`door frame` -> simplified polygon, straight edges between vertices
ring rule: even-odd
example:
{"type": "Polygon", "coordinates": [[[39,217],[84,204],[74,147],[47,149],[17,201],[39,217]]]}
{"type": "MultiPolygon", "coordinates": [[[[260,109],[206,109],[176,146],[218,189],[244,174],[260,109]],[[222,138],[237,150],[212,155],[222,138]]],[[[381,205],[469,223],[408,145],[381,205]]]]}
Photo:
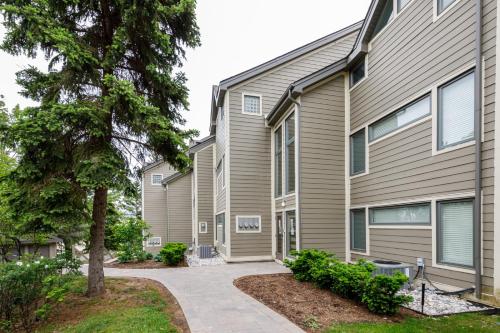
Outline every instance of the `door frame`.
{"type": "MultiPolygon", "coordinates": [[[[274,214],[274,223],[276,226],[276,216],[279,214],[283,215],[282,216],[283,230],[283,237],[282,248],[283,260],[288,258],[289,259],[292,257],[286,256],[287,233],[286,230],[286,216],[287,212],[294,211],[295,211],[296,217],[295,216],[296,221],[295,226],[296,224],[296,237],[298,240],[298,235],[299,229],[298,231],[297,216],[297,210],[294,206],[293,208],[279,209],[276,210],[274,214]]],[[[278,246],[277,242],[278,232],[278,231],[276,227],[275,232],[274,238],[276,241],[276,251],[278,246]]],[[[276,252],[275,255],[275,260],[282,262],[282,260],[279,260],[276,256],[276,252]]]]}

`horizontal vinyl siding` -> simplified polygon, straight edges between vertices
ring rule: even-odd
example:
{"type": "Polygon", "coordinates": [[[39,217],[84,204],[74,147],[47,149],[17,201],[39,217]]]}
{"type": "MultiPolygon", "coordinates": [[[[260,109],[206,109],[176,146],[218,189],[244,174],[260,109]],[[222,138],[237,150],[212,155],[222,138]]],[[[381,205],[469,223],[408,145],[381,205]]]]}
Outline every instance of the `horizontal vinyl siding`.
{"type": "MultiPolygon", "coordinates": [[[[150,227],[149,232],[154,236],[162,238],[162,245],[166,243],[167,239],[167,197],[165,189],[162,185],[151,185],[151,174],[162,174],[164,178],[170,176],[176,172],[173,168],[169,168],[168,163],[163,163],[144,172],[143,196],[144,200],[143,206],[144,210],[143,215],[145,221],[150,227]]],[[[158,252],[161,247],[146,247],[146,251],[153,252],[158,252]]]]}
{"type": "Polygon", "coordinates": [[[191,235],[192,237],[192,205],[191,201],[192,199],[191,192],[192,186],[191,181],[192,173],[176,180],[169,184],[167,192],[168,198],[168,242],[182,242],[189,246],[192,242],[191,235]]]}
{"type": "Polygon", "coordinates": [[[197,153],[197,168],[198,204],[198,222],[207,222],[208,227],[207,234],[199,233],[198,240],[199,244],[206,245],[213,245],[214,239],[213,231],[214,229],[213,195],[213,146],[211,146],[197,153]]]}
{"type": "Polygon", "coordinates": [[[271,230],[271,202],[272,198],[271,187],[271,167],[270,130],[265,127],[265,115],[267,115],[290,84],[295,81],[330,64],[343,58],[350,52],[357,32],[340,40],[245,82],[230,90],[230,136],[231,140],[230,151],[230,158],[231,196],[230,200],[231,208],[230,220],[231,232],[231,256],[239,257],[244,256],[271,256],[272,235],[271,230]],[[261,215],[262,232],[250,234],[235,233],[235,219],[236,215],[261,215]],[[242,96],[244,92],[262,95],[262,116],[245,115],[241,113],[242,103],[242,96]]]}
{"type": "Polygon", "coordinates": [[[295,194],[291,195],[290,195],[275,199],[275,207],[276,211],[285,210],[292,209],[290,208],[295,208],[296,204],[296,198],[295,194]]]}
{"type": "Polygon", "coordinates": [[[344,76],[341,76],[306,94],[301,97],[300,132],[300,139],[301,155],[299,159],[301,174],[300,208],[301,212],[300,229],[301,248],[318,248],[334,253],[341,258],[345,256],[345,160],[344,125],[345,102],[344,76]]]}

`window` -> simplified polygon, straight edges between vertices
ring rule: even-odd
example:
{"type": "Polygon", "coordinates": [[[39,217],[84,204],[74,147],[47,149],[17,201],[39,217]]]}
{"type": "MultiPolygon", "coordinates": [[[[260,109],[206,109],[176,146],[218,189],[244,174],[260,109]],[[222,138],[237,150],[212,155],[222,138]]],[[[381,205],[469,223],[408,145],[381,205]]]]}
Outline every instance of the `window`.
{"type": "Polygon", "coordinates": [[[295,191],[295,118],[293,112],[285,121],[285,134],[286,156],[286,192],[287,194],[291,193],[295,191]]]}
{"type": "Polygon", "coordinates": [[[431,208],[429,203],[418,203],[420,204],[403,205],[399,206],[372,208],[370,210],[370,224],[375,225],[431,225],[431,208]]]}
{"type": "Polygon", "coordinates": [[[224,107],[220,107],[219,110],[220,116],[220,120],[223,120],[224,118],[224,107]]]}
{"type": "Polygon", "coordinates": [[[248,114],[261,115],[261,98],[260,96],[250,95],[245,95],[244,93],[243,98],[243,113],[248,114]]]}
{"type": "Polygon", "coordinates": [[[431,99],[429,95],[389,115],[369,126],[368,132],[369,136],[369,141],[373,141],[402,127],[425,117],[431,114],[431,99]]]}
{"type": "Polygon", "coordinates": [[[291,255],[292,257],[292,251],[293,251],[297,250],[297,232],[296,215],[295,211],[287,211],[286,214],[286,236],[285,234],[286,242],[286,256],[290,257],[291,255]]]}
{"type": "Polygon", "coordinates": [[[239,233],[256,233],[261,232],[261,217],[259,216],[237,216],[236,219],[236,231],[239,233]]]}
{"type": "Polygon", "coordinates": [[[221,244],[225,244],[225,213],[221,213],[216,216],[216,223],[217,227],[216,238],[221,244]]]}
{"type": "Polygon", "coordinates": [[[163,175],[161,174],[153,174],[152,173],[151,178],[152,185],[161,185],[163,177],[163,175]]]}
{"type": "Polygon", "coordinates": [[[471,71],[445,84],[438,89],[438,149],[442,149],[448,147],[460,144],[474,139],[474,72],[471,71]]]}
{"type": "Polygon", "coordinates": [[[363,129],[350,136],[350,172],[352,176],[359,174],[364,173],[366,169],[365,166],[365,144],[366,146],[365,137],[365,129],[363,129]]]}
{"type": "Polygon", "coordinates": [[[161,237],[151,237],[147,239],[147,247],[160,247],[161,245],[161,237]]]}
{"type": "Polygon", "coordinates": [[[350,85],[351,89],[353,87],[363,79],[364,79],[366,73],[365,72],[366,68],[365,63],[365,57],[362,58],[357,64],[353,66],[350,72],[350,85]]]}
{"type": "Polygon", "coordinates": [[[474,265],[473,261],[474,253],[474,228],[473,224],[474,204],[474,199],[467,199],[465,200],[459,200],[438,202],[437,210],[437,222],[438,262],[444,264],[472,268],[474,265]]]}
{"type": "Polygon", "coordinates": [[[281,126],[274,132],[275,150],[275,157],[274,155],[275,161],[275,197],[280,197],[283,191],[282,186],[282,168],[283,164],[282,155],[282,128],[281,126]]]}
{"type": "Polygon", "coordinates": [[[456,0],[437,0],[437,14],[439,15],[453,4],[456,0]]]}
{"type": "Polygon", "coordinates": [[[405,8],[407,4],[411,2],[413,0],[397,0],[397,7],[398,13],[402,11],[401,10],[405,8]]]}
{"type": "Polygon", "coordinates": [[[216,169],[216,193],[219,194],[221,193],[225,186],[224,164],[224,155],[221,160],[220,160],[216,169]]]}
{"type": "Polygon", "coordinates": [[[208,223],[206,222],[199,222],[199,233],[203,233],[204,234],[208,232],[208,223]]]}
{"type": "Polygon", "coordinates": [[[355,251],[366,252],[366,226],[365,209],[355,209],[351,210],[350,225],[350,234],[351,242],[350,246],[351,250],[355,251]]]}
{"type": "Polygon", "coordinates": [[[384,6],[383,7],[372,35],[374,37],[390,22],[393,17],[393,0],[387,0],[384,6]]]}

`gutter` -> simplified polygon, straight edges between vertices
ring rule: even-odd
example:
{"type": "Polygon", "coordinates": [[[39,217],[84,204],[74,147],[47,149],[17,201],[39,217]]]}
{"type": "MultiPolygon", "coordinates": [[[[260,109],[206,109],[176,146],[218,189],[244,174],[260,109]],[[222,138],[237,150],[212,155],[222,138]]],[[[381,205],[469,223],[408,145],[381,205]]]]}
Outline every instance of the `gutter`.
{"type": "Polygon", "coordinates": [[[292,93],[292,89],[289,89],[287,99],[297,106],[297,111],[295,115],[295,120],[298,125],[296,133],[295,144],[297,148],[297,156],[294,157],[298,160],[297,166],[297,170],[295,170],[295,175],[297,183],[295,194],[297,199],[296,200],[296,208],[298,220],[298,249],[302,251],[302,222],[300,204],[301,182],[301,174],[300,170],[301,160],[301,147],[300,143],[301,141],[300,137],[301,127],[300,117],[301,113],[301,106],[300,102],[293,98],[292,93]]]}
{"type": "Polygon", "coordinates": [[[475,70],[475,112],[474,116],[475,122],[475,194],[474,220],[475,222],[474,239],[474,256],[475,278],[475,295],[477,299],[481,299],[482,290],[481,267],[482,258],[481,254],[482,246],[481,242],[482,228],[481,222],[482,212],[482,158],[482,31],[483,15],[482,0],[476,0],[476,17],[475,56],[476,65],[475,70]]]}

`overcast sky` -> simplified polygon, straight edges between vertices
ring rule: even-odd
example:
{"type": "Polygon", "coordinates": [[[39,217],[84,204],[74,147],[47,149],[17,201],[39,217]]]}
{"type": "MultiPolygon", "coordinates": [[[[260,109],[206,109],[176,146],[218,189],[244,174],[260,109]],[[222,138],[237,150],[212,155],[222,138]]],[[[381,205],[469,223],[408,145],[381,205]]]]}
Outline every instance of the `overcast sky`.
{"type": "MultiPolygon", "coordinates": [[[[198,0],[197,18],[201,33],[202,46],[194,50],[189,49],[183,70],[188,78],[190,111],[185,113],[187,127],[198,129],[201,137],[208,135],[211,91],[211,86],[218,83],[222,80],[273,58],[363,19],[367,12],[370,0],[306,0],[198,0]]],[[[25,107],[33,103],[18,95],[19,88],[15,83],[15,73],[30,64],[46,69],[46,65],[42,56],[37,59],[28,59],[24,57],[15,57],[0,52],[1,73],[0,78],[0,94],[4,95],[7,106],[11,108],[18,104],[25,107]]],[[[3,28],[0,28],[0,38],[3,38],[3,28]]]]}

